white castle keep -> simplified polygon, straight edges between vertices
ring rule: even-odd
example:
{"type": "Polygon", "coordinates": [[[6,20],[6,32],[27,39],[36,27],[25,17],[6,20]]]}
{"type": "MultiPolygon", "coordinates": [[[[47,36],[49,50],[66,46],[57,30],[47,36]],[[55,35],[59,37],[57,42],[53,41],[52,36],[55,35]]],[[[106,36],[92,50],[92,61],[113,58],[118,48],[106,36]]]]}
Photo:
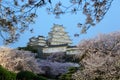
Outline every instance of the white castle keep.
{"type": "Polygon", "coordinates": [[[33,37],[29,39],[29,43],[28,44],[29,46],[33,46],[33,47],[38,49],[39,53],[51,53],[64,52],[68,54],[77,54],[79,50],[76,46],[70,46],[71,43],[72,45],[72,41],[69,36],[67,32],[65,32],[65,27],[64,29],[63,25],[54,24],[54,25],[51,30],[48,34],[48,38],[47,39],[43,36],[38,36],[37,38],[33,37]]]}

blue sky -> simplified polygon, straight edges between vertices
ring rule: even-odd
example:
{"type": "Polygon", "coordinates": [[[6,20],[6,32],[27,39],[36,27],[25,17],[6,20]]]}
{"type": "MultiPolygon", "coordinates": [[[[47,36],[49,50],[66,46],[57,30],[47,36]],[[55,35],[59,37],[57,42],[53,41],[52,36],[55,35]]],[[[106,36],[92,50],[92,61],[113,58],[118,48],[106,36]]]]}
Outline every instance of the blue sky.
{"type": "Polygon", "coordinates": [[[56,24],[60,24],[61,26],[61,24],[65,27],[66,31],[67,32],[69,33],[71,40],[72,38],[73,44],[74,45],[75,45],[79,43],[82,39],[85,39],[94,37],[99,34],[102,33],[108,33],[116,31],[120,31],[120,5],[119,0],[114,0],[111,7],[108,12],[105,16],[103,20],[94,27],[91,27],[87,32],[87,34],[80,35],[79,37],[74,37],[75,32],[76,33],[80,33],[79,27],[78,29],[76,26],[76,24],[80,21],[82,20],[82,16],[80,16],[79,11],[77,15],[71,15],[71,13],[67,14],[61,16],[60,19],[56,19],[55,16],[56,15],[49,15],[47,14],[45,9],[44,8],[39,10],[37,13],[39,14],[38,18],[36,19],[36,23],[29,26],[34,28],[34,33],[31,34],[30,32],[26,30],[27,31],[23,34],[21,36],[18,42],[15,43],[10,45],[10,47],[14,48],[19,47],[26,46],[27,42],[28,42],[30,37],[35,36],[41,35],[46,36],[47,36],[49,31],[50,31],[52,26],[53,26],[54,22],[56,24]]]}

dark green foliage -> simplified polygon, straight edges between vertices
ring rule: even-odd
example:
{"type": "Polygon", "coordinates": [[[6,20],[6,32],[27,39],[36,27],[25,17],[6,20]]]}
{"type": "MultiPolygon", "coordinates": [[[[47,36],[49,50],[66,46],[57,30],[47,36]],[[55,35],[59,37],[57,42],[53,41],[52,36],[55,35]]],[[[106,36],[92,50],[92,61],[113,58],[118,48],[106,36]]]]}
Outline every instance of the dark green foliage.
{"type": "Polygon", "coordinates": [[[78,60],[80,59],[74,56],[76,55],[72,54],[65,54],[63,57],[63,58],[65,61],[66,62],[72,62],[79,63],[80,60],[78,60]]]}
{"type": "Polygon", "coordinates": [[[18,50],[23,50],[30,51],[34,53],[38,53],[38,50],[35,48],[31,46],[28,46],[24,47],[18,47],[18,50]]]}
{"type": "Polygon", "coordinates": [[[40,75],[39,76],[29,71],[23,71],[19,72],[16,76],[16,73],[12,72],[11,72],[7,70],[1,66],[0,67],[0,80],[46,80],[48,79],[40,75]]]}
{"type": "Polygon", "coordinates": [[[29,71],[22,71],[18,73],[16,78],[21,80],[25,80],[23,79],[27,80],[31,80],[35,78],[37,76],[35,74],[29,71]]]}
{"type": "Polygon", "coordinates": [[[0,80],[16,80],[16,74],[7,70],[1,66],[0,67],[0,80]]]}
{"type": "Polygon", "coordinates": [[[66,54],[65,59],[66,62],[72,62],[79,63],[80,59],[79,61],[79,58],[75,57],[74,53],[73,55],[71,54],[72,55],[66,54]]]}
{"type": "Polygon", "coordinates": [[[36,80],[46,80],[48,79],[42,76],[37,76],[33,79],[36,80]]]}
{"type": "Polygon", "coordinates": [[[11,74],[10,79],[15,80],[16,80],[16,73],[12,72],[10,72],[9,70],[10,76],[11,74]]]}
{"type": "Polygon", "coordinates": [[[47,78],[40,76],[37,75],[29,71],[22,71],[18,73],[16,78],[19,80],[19,79],[22,80],[47,80],[47,78]]]}
{"type": "Polygon", "coordinates": [[[60,80],[73,80],[71,77],[73,73],[74,73],[79,69],[76,67],[70,67],[68,72],[67,73],[60,76],[59,79],[60,80]]]}
{"type": "Polygon", "coordinates": [[[64,75],[60,76],[59,80],[72,80],[71,75],[73,74],[65,73],[67,74],[62,74],[64,75]]]}
{"type": "Polygon", "coordinates": [[[70,67],[69,70],[68,74],[69,73],[73,73],[77,71],[79,69],[76,67],[70,67]]]}
{"type": "Polygon", "coordinates": [[[94,79],[95,80],[103,80],[101,76],[99,76],[94,79]]]}

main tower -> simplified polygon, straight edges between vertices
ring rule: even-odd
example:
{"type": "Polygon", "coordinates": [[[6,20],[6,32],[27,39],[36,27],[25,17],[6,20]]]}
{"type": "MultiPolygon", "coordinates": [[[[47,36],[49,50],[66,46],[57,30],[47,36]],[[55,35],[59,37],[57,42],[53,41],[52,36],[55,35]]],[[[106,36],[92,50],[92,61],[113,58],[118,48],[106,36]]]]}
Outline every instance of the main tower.
{"type": "Polygon", "coordinates": [[[54,25],[51,29],[51,30],[48,34],[48,44],[51,45],[68,45],[72,43],[72,42],[67,32],[65,32],[65,27],[64,29],[63,25],[54,24],[54,25]]]}

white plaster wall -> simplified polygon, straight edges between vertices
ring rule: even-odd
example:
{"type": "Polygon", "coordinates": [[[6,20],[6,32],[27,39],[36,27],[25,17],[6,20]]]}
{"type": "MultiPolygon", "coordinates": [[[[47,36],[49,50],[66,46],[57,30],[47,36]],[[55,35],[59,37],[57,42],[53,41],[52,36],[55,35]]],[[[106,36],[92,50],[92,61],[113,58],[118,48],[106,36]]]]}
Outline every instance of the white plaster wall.
{"type": "Polygon", "coordinates": [[[43,48],[43,53],[49,53],[62,52],[66,52],[66,47],[50,47],[48,48],[43,48]]]}

